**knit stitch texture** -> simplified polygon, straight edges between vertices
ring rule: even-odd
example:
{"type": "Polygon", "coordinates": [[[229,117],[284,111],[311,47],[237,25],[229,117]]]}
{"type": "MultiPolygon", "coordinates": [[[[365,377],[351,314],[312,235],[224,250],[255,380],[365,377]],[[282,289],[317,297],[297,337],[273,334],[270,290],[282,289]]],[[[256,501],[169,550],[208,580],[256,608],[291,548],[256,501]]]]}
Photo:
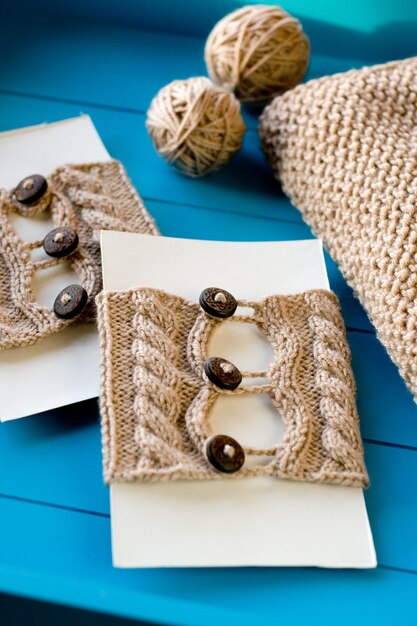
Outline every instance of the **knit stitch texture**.
{"type": "Polygon", "coordinates": [[[321,238],[368,313],[377,333],[417,400],[417,57],[313,80],[275,99],[262,115],[260,129],[264,149],[283,188],[315,233],[321,238]]]}
{"type": "Polygon", "coordinates": [[[210,338],[223,321],[207,316],[199,305],[162,291],[148,288],[139,288],[121,292],[103,292],[97,296],[102,376],[101,402],[104,475],[106,482],[117,481],[226,478],[213,469],[205,455],[206,442],[211,435],[210,414],[212,407],[221,394],[267,394],[287,426],[283,440],[267,449],[244,448],[246,455],[269,456],[267,463],[243,468],[225,479],[262,475],[289,479],[363,487],[368,484],[355,402],[355,385],[350,364],[350,354],[337,298],[330,291],[318,290],[287,296],[274,295],[259,302],[238,301],[239,306],[253,308],[253,315],[235,315],[228,321],[254,323],[274,348],[274,359],[265,372],[243,372],[243,384],[234,391],[221,390],[208,380],[204,371],[210,338]],[[264,376],[266,383],[252,386],[245,383],[245,378],[264,376]]]}
{"type": "Polygon", "coordinates": [[[102,287],[100,249],[99,238],[101,229],[158,234],[158,230],[128,178],[122,165],[116,160],[108,162],[80,165],[66,165],[55,170],[48,179],[48,192],[35,206],[27,207],[15,201],[13,190],[0,189],[0,349],[33,344],[48,335],[59,331],[73,321],[58,318],[53,310],[37,303],[32,287],[34,273],[61,263],[68,263],[77,274],[89,297],[89,303],[77,320],[84,322],[94,321],[96,316],[94,298],[102,287]],[[49,258],[39,261],[33,261],[31,251],[42,246],[42,241],[23,242],[10,222],[13,211],[29,218],[49,210],[55,227],[73,227],[79,236],[79,246],[73,254],[64,258],[49,258]]]}

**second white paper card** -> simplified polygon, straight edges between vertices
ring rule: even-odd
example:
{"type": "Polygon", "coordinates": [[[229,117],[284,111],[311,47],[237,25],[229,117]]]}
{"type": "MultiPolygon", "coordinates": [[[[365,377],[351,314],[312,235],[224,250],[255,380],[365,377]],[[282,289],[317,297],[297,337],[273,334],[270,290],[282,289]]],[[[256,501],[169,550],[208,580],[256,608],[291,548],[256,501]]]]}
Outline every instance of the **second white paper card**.
{"type": "MultiPolygon", "coordinates": [[[[97,330],[93,324],[70,326],[58,334],[52,335],[33,345],[8,349],[0,352],[0,392],[1,398],[0,421],[7,421],[96,397],[99,390],[99,350],[97,330]]],[[[89,116],[84,115],[79,117],[52,123],[0,133],[0,185],[6,188],[12,188],[23,178],[34,173],[49,175],[55,168],[68,163],[84,163],[110,160],[110,156],[103,144],[89,116]]],[[[36,273],[32,286],[41,304],[51,307],[58,292],[69,284],[79,281],[67,265],[62,264],[58,267],[36,273]]],[[[14,227],[25,242],[41,239],[54,227],[48,213],[37,218],[16,217],[14,227]]]]}

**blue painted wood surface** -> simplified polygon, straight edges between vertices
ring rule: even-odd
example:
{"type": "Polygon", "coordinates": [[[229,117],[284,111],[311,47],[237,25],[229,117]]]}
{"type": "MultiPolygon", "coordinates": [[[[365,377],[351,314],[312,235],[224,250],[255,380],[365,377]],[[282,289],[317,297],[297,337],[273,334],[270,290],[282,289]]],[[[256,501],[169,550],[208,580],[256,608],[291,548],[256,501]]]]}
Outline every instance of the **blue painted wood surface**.
{"type": "MultiPolygon", "coordinates": [[[[173,570],[121,571],[111,567],[108,492],[102,482],[98,407],[94,400],[0,426],[0,591],[78,607],[169,624],[211,624],[215,621],[255,625],[267,623],[318,624],[415,623],[417,582],[417,408],[377,338],[365,314],[330,257],[325,258],[332,287],[341,299],[358,389],[358,405],[372,487],[365,494],[380,564],[376,571],[324,571],[311,569],[173,570]]],[[[0,130],[60,119],[84,112],[91,115],[110,153],[122,160],[164,235],[229,240],[309,239],[311,232],[281,192],[261,154],[256,131],[256,114],[244,112],[249,128],[242,152],[222,173],[196,181],[179,176],[156,156],[144,128],[144,113],[154,93],[170,79],[204,73],[203,36],[218,17],[239,4],[230,0],[202,3],[192,0],[177,0],[174,12],[172,3],[105,0],[102,4],[44,0],[42,12],[31,12],[34,2],[4,0],[0,9],[0,58],[8,60],[0,65],[0,130]]],[[[417,52],[415,37],[417,11],[414,3],[371,0],[367,7],[355,0],[348,6],[319,0],[314,3],[289,1],[285,5],[300,16],[314,44],[310,77],[417,52]]]]}

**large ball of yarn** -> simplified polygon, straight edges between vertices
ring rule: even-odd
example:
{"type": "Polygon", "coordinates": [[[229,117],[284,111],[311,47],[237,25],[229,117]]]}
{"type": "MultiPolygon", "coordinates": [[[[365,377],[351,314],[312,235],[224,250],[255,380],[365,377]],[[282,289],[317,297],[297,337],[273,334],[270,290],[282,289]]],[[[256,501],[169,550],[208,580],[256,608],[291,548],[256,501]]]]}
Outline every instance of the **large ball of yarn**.
{"type": "Polygon", "coordinates": [[[214,85],[207,77],[195,77],[184,80],[176,80],[161,89],[152,101],[147,114],[146,126],[158,153],[182,172],[190,176],[201,176],[219,169],[240,148],[246,128],[240,112],[240,104],[234,95],[214,85]]]}
{"type": "Polygon", "coordinates": [[[253,5],[236,10],[219,21],[208,37],[205,48],[205,59],[209,74],[214,82],[233,92],[241,101],[252,102],[267,100],[297,85],[302,79],[308,67],[310,51],[309,41],[303,31],[299,21],[279,7],[264,5],[253,5]]]}

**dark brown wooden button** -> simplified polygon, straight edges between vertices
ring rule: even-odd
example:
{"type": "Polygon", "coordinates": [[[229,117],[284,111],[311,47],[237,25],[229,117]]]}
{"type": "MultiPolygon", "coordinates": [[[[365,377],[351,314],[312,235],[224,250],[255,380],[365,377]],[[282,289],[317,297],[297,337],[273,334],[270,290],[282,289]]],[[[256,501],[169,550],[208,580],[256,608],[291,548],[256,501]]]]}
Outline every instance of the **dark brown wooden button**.
{"type": "Polygon", "coordinates": [[[16,200],[22,204],[27,205],[36,204],[42,197],[46,193],[48,186],[46,179],[42,175],[34,174],[23,179],[16,187],[14,193],[16,200]]]}
{"type": "Polygon", "coordinates": [[[63,319],[71,319],[78,315],[83,310],[87,303],[88,299],[87,293],[81,285],[77,284],[71,284],[60,292],[54,302],[54,311],[57,316],[63,319]]]}
{"type": "Polygon", "coordinates": [[[201,294],[199,300],[200,305],[207,314],[213,317],[222,319],[230,317],[235,313],[237,306],[236,299],[230,293],[225,290],[217,288],[206,288],[201,294]]]}
{"type": "Polygon", "coordinates": [[[79,241],[77,233],[73,228],[67,227],[60,227],[62,228],[57,228],[49,232],[46,236],[43,242],[43,248],[48,255],[52,257],[64,257],[73,253],[78,246],[79,241]]]}
{"type": "Polygon", "coordinates": [[[227,390],[234,390],[239,386],[242,381],[242,375],[238,368],[232,362],[220,357],[210,357],[205,364],[205,372],[210,381],[218,387],[227,390]]]}
{"type": "Polygon", "coordinates": [[[206,451],[208,460],[213,467],[220,472],[229,473],[233,473],[239,471],[243,465],[245,460],[245,454],[241,445],[234,438],[224,435],[216,435],[207,440],[206,451]]]}

